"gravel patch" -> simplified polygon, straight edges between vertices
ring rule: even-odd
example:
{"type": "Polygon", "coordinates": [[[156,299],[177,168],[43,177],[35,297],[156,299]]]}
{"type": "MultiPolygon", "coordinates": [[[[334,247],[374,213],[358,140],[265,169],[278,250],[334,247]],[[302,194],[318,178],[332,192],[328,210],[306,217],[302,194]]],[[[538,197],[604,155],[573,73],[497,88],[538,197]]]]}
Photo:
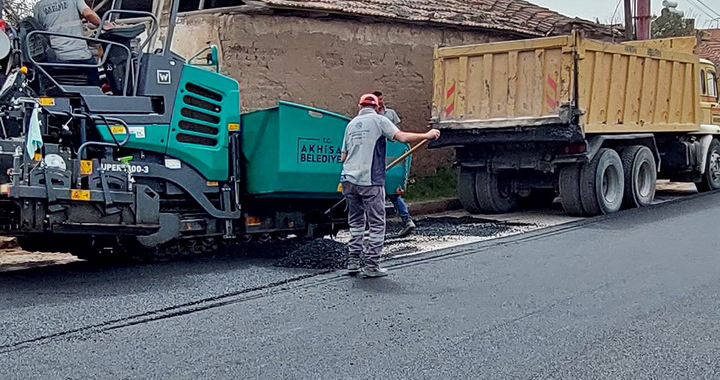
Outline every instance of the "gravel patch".
{"type": "Polygon", "coordinates": [[[536,224],[505,222],[485,219],[469,216],[454,217],[450,216],[432,217],[415,220],[417,227],[411,236],[397,238],[396,234],[403,228],[400,221],[390,221],[388,227],[388,234],[383,252],[385,258],[395,258],[416,255],[432,251],[491,239],[530,231],[541,227],[536,224]]]}

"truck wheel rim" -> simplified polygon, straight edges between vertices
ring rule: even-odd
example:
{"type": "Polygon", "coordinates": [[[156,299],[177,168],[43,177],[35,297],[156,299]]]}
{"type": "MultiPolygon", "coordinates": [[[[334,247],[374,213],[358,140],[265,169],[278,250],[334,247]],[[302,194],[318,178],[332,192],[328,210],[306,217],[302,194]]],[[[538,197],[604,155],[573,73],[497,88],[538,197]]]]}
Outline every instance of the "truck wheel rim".
{"type": "Polygon", "coordinates": [[[616,202],[618,197],[618,192],[619,174],[615,166],[608,166],[605,170],[602,180],[602,195],[607,204],[611,204],[616,202]]]}
{"type": "Polygon", "coordinates": [[[651,195],[653,186],[653,176],[651,170],[650,165],[647,161],[643,161],[640,166],[638,173],[638,185],[637,183],[638,194],[642,197],[648,197],[651,195]]]}
{"type": "Polygon", "coordinates": [[[709,167],[710,173],[709,172],[712,181],[717,183],[720,179],[720,155],[717,151],[713,151],[710,158],[710,163],[709,167]]]}

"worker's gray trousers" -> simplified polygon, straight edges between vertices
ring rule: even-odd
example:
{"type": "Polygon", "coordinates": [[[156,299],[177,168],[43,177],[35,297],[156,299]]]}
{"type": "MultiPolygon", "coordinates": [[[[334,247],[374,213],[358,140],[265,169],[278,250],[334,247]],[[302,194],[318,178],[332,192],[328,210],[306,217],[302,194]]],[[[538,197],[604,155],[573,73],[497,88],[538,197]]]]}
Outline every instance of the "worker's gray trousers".
{"type": "Polygon", "coordinates": [[[365,267],[378,267],[385,236],[386,221],[385,204],[385,191],[384,186],[360,186],[347,182],[343,182],[343,193],[348,205],[348,217],[351,239],[348,247],[350,261],[357,261],[362,260],[365,267]],[[365,237],[366,222],[370,233],[365,237]]]}

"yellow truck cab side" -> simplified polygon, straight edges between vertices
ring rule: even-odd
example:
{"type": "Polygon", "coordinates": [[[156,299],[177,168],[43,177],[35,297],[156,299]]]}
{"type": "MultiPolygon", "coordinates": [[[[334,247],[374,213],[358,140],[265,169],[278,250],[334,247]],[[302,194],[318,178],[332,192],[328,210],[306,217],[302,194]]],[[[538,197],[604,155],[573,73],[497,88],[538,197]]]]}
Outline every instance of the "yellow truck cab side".
{"type": "Polygon", "coordinates": [[[718,104],[718,78],[716,72],[716,68],[712,62],[704,59],[700,59],[700,79],[702,124],[707,124],[720,125],[720,108],[718,104]]]}

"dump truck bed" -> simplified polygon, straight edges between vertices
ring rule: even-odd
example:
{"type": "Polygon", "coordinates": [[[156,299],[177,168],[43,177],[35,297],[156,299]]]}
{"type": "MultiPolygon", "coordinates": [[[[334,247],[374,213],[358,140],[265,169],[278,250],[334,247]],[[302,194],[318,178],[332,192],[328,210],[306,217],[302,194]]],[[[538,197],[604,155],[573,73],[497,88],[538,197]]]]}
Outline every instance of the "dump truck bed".
{"type": "Polygon", "coordinates": [[[630,43],[626,44],[606,43],[585,39],[574,33],[573,35],[516,41],[441,48],[435,50],[433,120],[440,129],[476,130],[480,131],[522,127],[542,127],[576,123],[585,134],[592,133],[689,132],[698,131],[700,115],[698,57],[688,53],[686,40],[666,40],[662,43],[630,43]]]}

